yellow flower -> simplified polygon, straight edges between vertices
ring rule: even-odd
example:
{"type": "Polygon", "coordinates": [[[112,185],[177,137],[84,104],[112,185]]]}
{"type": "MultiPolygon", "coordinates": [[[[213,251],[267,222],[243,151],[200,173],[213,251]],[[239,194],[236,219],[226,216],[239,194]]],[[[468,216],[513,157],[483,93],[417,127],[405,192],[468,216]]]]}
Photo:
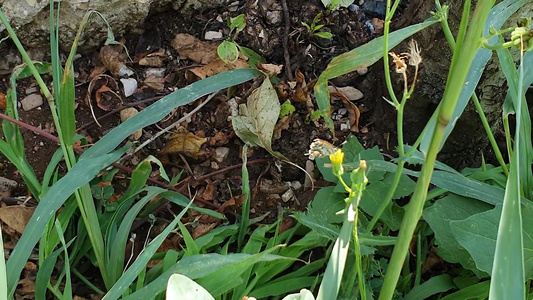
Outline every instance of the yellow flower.
{"type": "Polygon", "coordinates": [[[332,163],[333,169],[333,173],[335,176],[339,176],[343,174],[344,172],[343,168],[344,152],[340,149],[336,149],[338,150],[329,156],[332,163]]]}

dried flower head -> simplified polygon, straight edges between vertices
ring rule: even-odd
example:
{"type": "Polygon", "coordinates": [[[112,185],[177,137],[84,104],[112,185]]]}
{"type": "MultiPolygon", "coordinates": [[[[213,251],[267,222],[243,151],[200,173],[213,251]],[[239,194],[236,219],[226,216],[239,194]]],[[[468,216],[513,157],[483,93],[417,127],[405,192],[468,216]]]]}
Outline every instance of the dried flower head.
{"type": "Polygon", "coordinates": [[[422,57],[421,57],[419,48],[417,42],[414,40],[410,40],[408,48],[409,48],[410,53],[408,54],[409,60],[409,65],[414,66],[418,66],[422,61],[422,57]]]}
{"type": "Polygon", "coordinates": [[[395,69],[396,73],[405,74],[407,69],[406,59],[408,55],[409,54],[403,53],[399,55],[393,52],[389,52],[389,55],[393,58],[393,62],[394,62],[396,67],[395,69]]]}

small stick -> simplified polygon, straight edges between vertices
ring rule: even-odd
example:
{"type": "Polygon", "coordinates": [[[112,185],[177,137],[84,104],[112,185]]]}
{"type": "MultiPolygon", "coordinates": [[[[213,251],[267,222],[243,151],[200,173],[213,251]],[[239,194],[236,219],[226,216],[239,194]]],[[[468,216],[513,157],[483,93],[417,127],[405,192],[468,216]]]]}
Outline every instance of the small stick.
{"type": "Polygon", "coordinates": [[[285,73],[289,81],[293,81],[294,79],[291,68],[290,60],[290,56],[288,46],[288,42],[290,27],[290,18],[287,4],[287,0],[281,0],[282,5],[284,14],[285,24],[283,40],[284,55],[285,63],[285,73]]]}

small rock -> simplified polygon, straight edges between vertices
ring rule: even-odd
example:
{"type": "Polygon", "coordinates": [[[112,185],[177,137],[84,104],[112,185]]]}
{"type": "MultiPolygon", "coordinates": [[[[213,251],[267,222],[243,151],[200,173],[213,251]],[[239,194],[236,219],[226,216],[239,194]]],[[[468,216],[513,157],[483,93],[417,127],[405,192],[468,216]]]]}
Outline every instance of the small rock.
{"type": "Polygon", "coordinates": [[[123,78],[119,80],[122,82],[124,89],[124,93],[125,97],[128,97],[134,94],[136,90],[138,85],[137,81],[133,78],[123,78]]]}
{"type": "Polygon", "coordinates": [[[363,67],[358,69],[355,71],[359,74],[357,75],[364,75],[368,72],[368,68],[367,67],[363,67]]]}
{"type": "Polygon", "coordinates": [[[218,170],[220,168],[218,164],[216,162],[212,161],[210,167],[214,170],[218,170]]]}
{"type": "Polygon", "coordinates": [[[36,86],[32,87],[30,87],[25,90],[26,95],[33,94],[33,93],[37,93],[38,91],[38,87],[36,86]]]}
{"type": "Polygon", "coordinates": [[[287,202],[291,200],[295,199],[295,197],[294,193],[292,189],[288,189],[285,193],[282,194],[281,198],[283,202],[287,202]]]}
{"type": "MultiPolygon", "coordinates": [[[[311,160],[307,160],[306,162],[305,169],[308,174],[314,174],[315,166],[314,162],[311,160]]],[[[305,176],[304,185],[304,186],[306,189],[312,187],[312,183],[311,180],[313,180],[308,177],[310,176],[305,176]]]]}
{"type": "Polygon", "coordinates": [[[350,129],[350,128],[349,124],[343,123],[341,123],[340,126],[340,130],[342,131],[346,131],[350,129]]]}
{"type": "MultiPolygon", "coordinates": [[[[123,109],[120,113],[121,122],[124,122],[138,113],[137,109],[136,109],[132,107],[128,107],[128,108],[123,109]]],[[[142,129],[139,129],[130,135],[129,138],[133,140],[137,140],[141,137],[142,133],[142,129]]]]}
{"type": "Polygon", "coordinates": [[[283,20],[283,12],[282,7],[279,3],[274,3],[271,7],[266,13],[266,21],[269,25],[276,26],[281,24],[283,20]]]}
{"type": "Polygon", "coordinates": [[[207,40],[218,40],[223,38],[223,36],[222,32],[216,31],[207,31],[204,36],[204,39],[207,40]]]}
{"type": "Polygon", "coordinates": [[[37,107],[41,106],[43,103],[43,99],[41,95],[37,94],[30,94],[20,101],[23,109],[24,111],[28,111],[37,107]]]}
{"type": "Polygon", "coordinates": [[[129,68],[125,65],[122,65],[119,70],[117,74],[118,76],[123,77],[130,76],[134,75],[134,71],[129,68]]]}
{"type": "Polygon", "coordinates": [[[302,184],[298,181],[292,181],[291,183],[291,187],[295,190],[300,190],[298,189],[302,188],[302,184]]]}
{"type": "Polygon", "coordinates": [[[338,113],[339,115],[343,116],[347,113],[347,109],[345,108],[339,108],[338,113]]]}
{"type": "Polygon", "coordinates": [[[148,68],[150,69],[146,69],[144,73],[145,74],[145,78],[152,76],[159,78],[163,77],[165,76],[166,68],[148,68]]]}
{"type": "Polygon", "coordinates": [[[215,149],[215,160],[219,162],[223,162],[227,157],[230,151],[230,149],[226,147],[219,147],[215,149]]]}
{"type": "Polygon", "coordinates": [[[352,12],[360,11],[358,10],[360,9],[358,5],[354,4],[350,4],[348,7],[348,10],[352,12]]]}
{"type": "Polygon", "coordinates": [[[289,184],[283,183],[285,182],[274,181],[267,179],[263,178],[260,183],[259,190],[264,193],[271,194],[278,194],[283,193],[290,189],[288,185],[289,184]]]}
{"type": "Polygon", "coordinates": [[[17,182],[13,180],[5,178],[6,177],[0,177],[0,197],[10,197],[11,195],[12,190],[18,186],[17,182]]]}

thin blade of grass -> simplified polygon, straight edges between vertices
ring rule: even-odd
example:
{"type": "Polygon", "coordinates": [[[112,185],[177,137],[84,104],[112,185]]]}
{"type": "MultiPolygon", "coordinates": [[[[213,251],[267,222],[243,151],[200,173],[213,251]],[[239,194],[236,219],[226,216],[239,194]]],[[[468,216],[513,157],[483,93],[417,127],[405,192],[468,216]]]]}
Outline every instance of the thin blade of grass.
{"type": "Polygon", "coordinates": [[[130,267],[122,275],[104,297],[103,300],[116,300],[128,289],[130,285],[144,268],[153,255],[157,250],[168,235],[172,231],[188,209],[192,203],[191,199],[189,206],[185,207],[165,229],[145,248],[130,267]]]}
{"type": "Polygon", "coordinates": [[[422,284],[415,287],[405,296],[404,300],[410,300],[427,299],[431,296],[435,295],[439,293],[445,292],[451,289],[456,288],[456,286],[453,282],[453,278],[447,274],[436,276],[431,278],[422,284]]]}
{"type": "Polygon", "coordinates": [[[498,230],[494,260],[491,277],[489,299],[522,299],[525,295],[525,276],[521,205],[520,196],[522,190],[526,197],[532,195],[530,190],[532,185],[531,164],[532,151],[531,138],[531,125],[525,97],[522,93],[522,80],[524,76],[524,64],[520,65],[520,75],[510,66],[514,65],[508,50],[499,50],[498,54],[502,68],[507,79],[516,114],[516,124],[514,144],[509,177],[507,181],[504,200],[498,230]]]}

